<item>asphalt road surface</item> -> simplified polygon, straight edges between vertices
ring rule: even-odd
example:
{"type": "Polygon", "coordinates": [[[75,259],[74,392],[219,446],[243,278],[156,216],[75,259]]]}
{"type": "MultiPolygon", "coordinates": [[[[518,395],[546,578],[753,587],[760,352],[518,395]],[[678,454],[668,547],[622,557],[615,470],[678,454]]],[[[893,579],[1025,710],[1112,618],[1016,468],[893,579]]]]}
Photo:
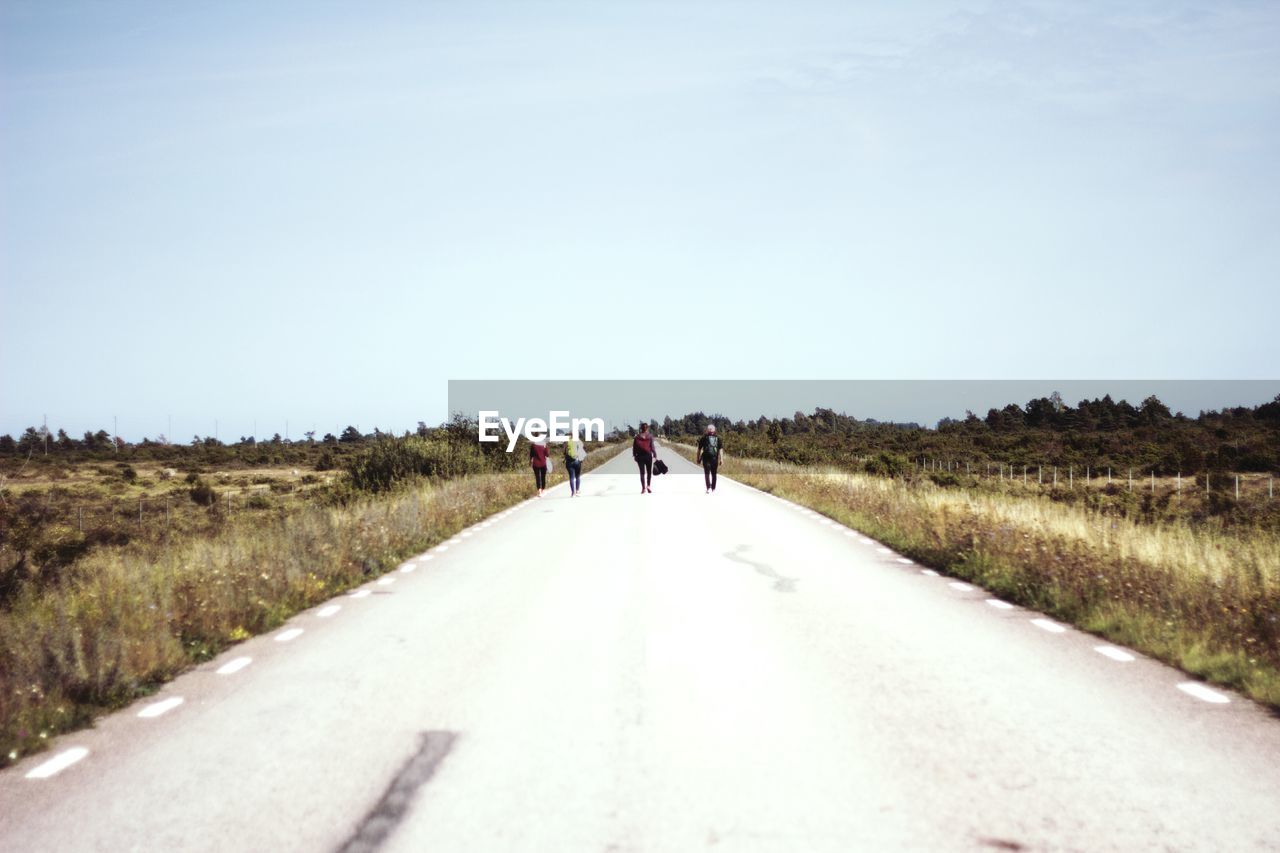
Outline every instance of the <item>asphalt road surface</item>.
{"type": "Polygon", "coordinates": [[[666,451],[672,471],[643,496],[628,453],[584,477],[584,495],[571,500],[564,485],[470,530],[354,593],[298,615],[276,633],[245,642],[137,704],[0,773],[0,850],[227,850],[552,851],[1231,850],[1280,849],[1280,719],[1236,695],[1202,689],[1175,671],[928,572],[852,531],[772,497],[722,479],[717,495],[705,495],[700,470],[666,451]]]}

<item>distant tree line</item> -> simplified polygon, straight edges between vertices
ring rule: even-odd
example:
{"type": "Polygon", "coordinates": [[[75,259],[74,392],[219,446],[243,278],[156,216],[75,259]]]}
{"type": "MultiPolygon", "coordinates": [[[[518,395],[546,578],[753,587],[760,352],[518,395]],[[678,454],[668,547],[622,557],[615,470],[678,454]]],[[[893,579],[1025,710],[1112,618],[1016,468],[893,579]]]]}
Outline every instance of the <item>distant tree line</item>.
{"type": "Polygon", "coordinates": [[[1068,405],[1057,392],[1048,396],[989,410],[984,418],[968,411],[963,419],[944,418],[932,429],[912,423],[886,423],[819,408],[808,414],[798,411],[791,417],[732,420],[721,415],[693,412],[679,418],[667,417],[652,426],[665,436],[689,439],[702,433],[708,423],[715,424],[730,452],[803,464],[827,463],[849,465],[913,464],[923,458],[1029,465],[1136,467],[1163,474],[1215,471],[1259,472],[1280,470],[1280,397],[1259,406],[1203,411],[1193,418],[1173,411],[1154,395],[1135,405],[1109,396],[1068,405]]]}

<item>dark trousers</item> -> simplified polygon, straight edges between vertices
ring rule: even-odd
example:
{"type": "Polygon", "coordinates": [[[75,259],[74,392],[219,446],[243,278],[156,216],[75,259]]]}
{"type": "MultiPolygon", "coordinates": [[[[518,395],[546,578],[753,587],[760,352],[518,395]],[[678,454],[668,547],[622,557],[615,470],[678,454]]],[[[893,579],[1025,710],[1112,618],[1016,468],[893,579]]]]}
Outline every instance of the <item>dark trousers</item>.
{"type": "Polygon", "coordinates": [[[718,466],[718,457],[703,457],[704,478],[707,489],[714,491],[716,487],[718,466]]]}
{"type": "Polygon", "coordinates": [[[566,462],[566,470],[568,474],[571,494],[575,493],[580,489],[581,461],[574,461],[572,462],[566,462]]]}
{"type": "Polygon", "coordinates": [[[539,489],[545,489],[547,471],[545,467],[534,467],[533,469],[535,478],[536,486],[539,489]]]}
{"type": "Polygon", "coordinates": [[[649,454],[640,453],[636,456],[636,460],[639,467],[640,479],[642,487],[648,488],[651,482],[653,457],[649,454]]]}

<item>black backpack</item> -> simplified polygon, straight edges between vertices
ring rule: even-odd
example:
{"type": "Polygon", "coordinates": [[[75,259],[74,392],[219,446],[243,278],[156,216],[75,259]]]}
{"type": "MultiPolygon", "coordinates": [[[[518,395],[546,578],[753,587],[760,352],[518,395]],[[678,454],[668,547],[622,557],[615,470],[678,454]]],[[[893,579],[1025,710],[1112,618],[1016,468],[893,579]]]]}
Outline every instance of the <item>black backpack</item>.
{"type": "Polygon", "coordinates": [[[657,475],[661,475],[668,472],[668,468],[665,462],[658,458],[653,464],[653,473],[657,475]]]}

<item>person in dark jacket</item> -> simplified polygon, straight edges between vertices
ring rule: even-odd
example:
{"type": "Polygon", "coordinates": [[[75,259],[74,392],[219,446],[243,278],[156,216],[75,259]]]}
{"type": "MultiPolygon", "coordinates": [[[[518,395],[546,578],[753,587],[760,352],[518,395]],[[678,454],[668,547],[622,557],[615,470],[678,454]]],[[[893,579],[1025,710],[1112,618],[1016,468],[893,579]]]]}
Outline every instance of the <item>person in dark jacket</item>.
{"type": "Polygon", "coordinates": [[[633,441],[633,456],[639,467],[642,494],[651,492],[652,466],[656,457],[656,445],[647,423],[641,423],[639,432],[633,441]]]}
{"type": "Polygon", "coordinates": [[[722,448],[722,441],[716,434],[716,428],[714,424],[708,424],[705,433],[699,440],[697,447],[697,460],[703,465],[706,494],[714,493],[717,481],[717,474],[722,448]]]}
{"type": "Polygon", "coordinates": [[[545,439],[541,439],[530,444],[530,459],[535,478],[535,482],[537,489],[537,497],[542,497],[545,490],[548,467],[548,447],[545,439]]]}

